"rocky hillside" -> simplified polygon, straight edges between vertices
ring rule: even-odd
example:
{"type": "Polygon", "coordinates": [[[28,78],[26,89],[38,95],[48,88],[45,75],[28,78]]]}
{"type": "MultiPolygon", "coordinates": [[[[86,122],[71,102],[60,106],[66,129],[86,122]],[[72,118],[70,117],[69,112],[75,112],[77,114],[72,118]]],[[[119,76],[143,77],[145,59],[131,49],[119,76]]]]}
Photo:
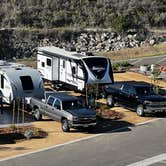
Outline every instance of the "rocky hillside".
{"type": "Polygon", "coordinates": [[[42,29],[38,30],[22,29],[2,29],[0,32],[0,59],[5,59],[20,58],[27,57],[36,56],[37,47],[42,46],[48,46],[52,45],[65,48],[76,48],[77,51],[105,52],[123,49],[128,48],[139,47],[147,45],[152,45],[166,41],[166,36],[160,35],[156,35],[152,33],[148,32],[131,32],[124,36],[121,35],[115,32],[107,31],[78,30],[66,29],[60,29],[62,30],[56,29],[46,30],[42,29]]]}
{"type": "Polygon", "coordinates": [[[148,29],[155,28],[166,28],[166,0],[88,0],[14,0],[1,0],[0,13],[0,59],[28,57],[35,55],[38,46],[53,45],[63,47],[74,47],[78,50],[85,51],[108,51],[117,50],[125,48],[139,47],[147,44],[152,45],[161,42],[166,41],[166,37],[165,35],[150,33],[148,29]]]}

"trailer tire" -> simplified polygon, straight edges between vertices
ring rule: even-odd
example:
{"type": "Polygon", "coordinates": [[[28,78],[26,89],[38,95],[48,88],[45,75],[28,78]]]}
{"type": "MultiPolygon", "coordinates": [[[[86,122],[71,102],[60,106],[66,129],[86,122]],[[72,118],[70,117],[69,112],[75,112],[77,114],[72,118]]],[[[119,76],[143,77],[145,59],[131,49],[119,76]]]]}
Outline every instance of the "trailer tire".
{"type": "Polygon", "coordinates": [[[106,99],[107,106],[113,107],[114,105],[114,100],[112,95],[108,95],[106,99]]]}
{"type": "Polygon", "coordinates": [[[136,111],[137,115],[143,117],[145,113],[144,114],[144,110],[143,105],[138,105],[136,109],[136,111]]]}
{"type": "Polygon", "coordinates": [[[37,107],[36,109],[34,109],[33,113],[34,119],[38,121],[41,120],[42,120],[42,114],[41,116],[40,111],[37,107]]]}
{"type": "Polygon", "coordinates": [[[62,127],[63,132],[69,132],[70,130],[69,123],[67,119],[62,119],[61,126],[62,124],[61,128],[62,127]]]}

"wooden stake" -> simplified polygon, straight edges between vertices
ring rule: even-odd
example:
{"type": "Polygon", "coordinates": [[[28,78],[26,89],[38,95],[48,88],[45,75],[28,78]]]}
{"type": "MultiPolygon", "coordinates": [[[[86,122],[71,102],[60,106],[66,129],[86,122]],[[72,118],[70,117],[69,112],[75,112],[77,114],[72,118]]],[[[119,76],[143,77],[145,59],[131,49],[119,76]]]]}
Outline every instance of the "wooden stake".
{"type": "Polygon", "coordinates": [[[22,124],[24,124],[24,116],[25,118],[24,113],[24,99],[22,99],[22,124]]]}
{"type": "Polygon", "coordinates": [[[15,124],[14,119],[15,121],[15,100],[13,100],[13,111],[12,120],[12,124],[15,124]]]}
{"type": "Polygon", "coordinates": [[[19,122],[19,118],[20,114],[19,116],[20,106],[20,102],[19,98],[17,99],[18,103],[18,108],[17,121],[17,125],[19,122]]]}
{"type": "Polygon", "coordinates": [[[86,94],[86,104],[88,107],[88,97],[87,88],[87,83],[85,86],[86,90],[85,94],[86,92],[85,96],[86,94]]]}

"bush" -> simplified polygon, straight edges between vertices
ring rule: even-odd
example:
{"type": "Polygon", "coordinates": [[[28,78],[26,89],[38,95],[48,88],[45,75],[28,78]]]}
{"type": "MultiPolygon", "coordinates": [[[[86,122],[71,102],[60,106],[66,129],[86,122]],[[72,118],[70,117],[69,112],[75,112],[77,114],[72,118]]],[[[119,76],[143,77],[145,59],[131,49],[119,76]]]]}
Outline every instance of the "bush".
{"type": "Polygon", "coordinates": [[[118,32],[124,31],[124,30],[136,27],[137,29],[141,26],[149,25],[150,27],[154,26],[159,27],[166,27],[166,18],[165,11],[166,9],[165,0],[145,0],[147,1],[139,0],[124,0],[120,1],[112,0],[103,1],[99,0],[87,0],[81,1],[73,0],[69,1],[65,0],[35,0],[37,1],[29,0],[7,0],[9,1],[2,0],[0,8],[0,24],[2,28],[7,27],[24,27],[41,28],[66,27],[81,27],[86,28],[90,27],[113,28],[118,32]]]}
{"type": "Polygon", "coordinates": [[[123,61],[115,63],[113,65],[113,70],[118,70],[118,72],[121,68],[121,70],[127,67],[131,66],[131,64],[127,61],[123,61]]]}

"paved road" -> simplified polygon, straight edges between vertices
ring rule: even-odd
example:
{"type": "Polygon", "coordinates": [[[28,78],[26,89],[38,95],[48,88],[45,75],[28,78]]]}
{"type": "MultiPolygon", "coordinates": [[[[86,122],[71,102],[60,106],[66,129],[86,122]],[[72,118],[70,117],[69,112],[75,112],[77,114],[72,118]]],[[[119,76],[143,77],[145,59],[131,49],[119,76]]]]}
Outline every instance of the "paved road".
{"type": "Polygon", "coordinates": [[[140,58],[133,60],[128,60],[130,61],[132,65],[138,66],[143,65],[149,65],[153,64],[160,65],[166,65],[166,55],[162,55],[160,56],[156,56],[146,57],[140,58]]]}
{"type": "Polygon", "coordinates": [[[132,127],[126,130],[119,132],[111,133],[103,135],[87,140],[85,140],[67,145],[54,148],[44,151],[15,158],[3,161],[0,162],[0,166],[53,166],[115,166],[123,166],[131,164],[131,166],[146,166],[149,160],[153,166],[157,165],[162,166],[166,165],[166,153],[166,119],[162,119],[157,121],[135,127],[132,127]],[[136,163],[138,161],[142,162],[136,163]]]}
{"type": "MultiPolygon", "coordinates": [[[[156,64],[157,65],[166,65],[166,55],[161,55],[159,56],[144,57],[140,58],[132,59],[127,60],[131,63],[129,64],[131,64],[135,66],[146,65],[156,64]]],[[[111,63],[115,63],[120,61],[114,61],[111,63]]],[[[126,61],[125,59],[124,61],[126,61]]]]}

